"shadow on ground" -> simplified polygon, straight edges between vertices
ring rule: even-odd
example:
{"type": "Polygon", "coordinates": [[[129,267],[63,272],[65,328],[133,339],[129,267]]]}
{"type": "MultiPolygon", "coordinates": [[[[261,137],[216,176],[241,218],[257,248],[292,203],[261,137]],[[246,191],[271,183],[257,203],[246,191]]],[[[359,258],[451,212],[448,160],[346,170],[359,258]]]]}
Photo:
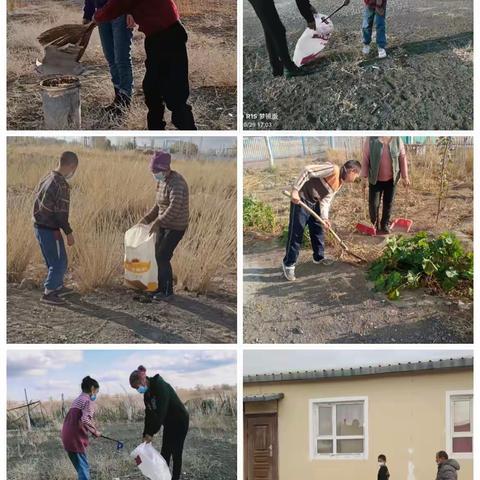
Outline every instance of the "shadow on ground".
{"type": "Polygon", "coordinates": [[[10,284],[8,290],[7,323],[8,343],[232,343],[236,341],[236,298],[232,296],[217,297],[199,296],[180,292],[173,298],[163,302],[152,302],[146,303],[134,300],[139,296],[126,289],[118,289],[96,291],[82,296],[74,295],[69,298],[66,306],[54,307],[40,303],[41,291],[22,289],[10,284]]]}
{"type": "Polygon", "coordinates": [[[442,297],[432,296],[421,290],[403,292],[400,300],[393,302],[386,299],[385,295],[372,291],[372,285],[367,282],[365,269],[343,262],[336,262],[331,266],[313,265],[307,251],[303,252],[296,271],[297,281],[288,283],[281,273],[282,249],[275,252],[247,253],[244,257],[244,320],[245,342],[250,343],[467,343],[472,342],[473,324],[472,305],[442,297]]]}

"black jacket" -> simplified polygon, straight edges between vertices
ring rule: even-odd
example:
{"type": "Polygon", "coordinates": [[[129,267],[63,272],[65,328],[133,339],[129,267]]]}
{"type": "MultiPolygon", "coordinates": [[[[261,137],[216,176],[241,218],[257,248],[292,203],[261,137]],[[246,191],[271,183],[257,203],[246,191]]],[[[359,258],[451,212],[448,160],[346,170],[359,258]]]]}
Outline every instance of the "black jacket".
{"type": "Polygon", "coordinates": [[[389,480],[390,474],[388,469],[386,465],[384,465],[380,467],[378,473],[377,480],[389,480]]]}
{"type": "Polygon", "coordinates": [[[149,385],[148,391],[144,394],[145,414],[145,425],[143,434],[153,436],[159,431],[162,425],[180,429],[188,430],[189,415],[184,405],[171,385],[164,381],[162,377],[158,374],[153,377],[148,377],[149,385]]]}

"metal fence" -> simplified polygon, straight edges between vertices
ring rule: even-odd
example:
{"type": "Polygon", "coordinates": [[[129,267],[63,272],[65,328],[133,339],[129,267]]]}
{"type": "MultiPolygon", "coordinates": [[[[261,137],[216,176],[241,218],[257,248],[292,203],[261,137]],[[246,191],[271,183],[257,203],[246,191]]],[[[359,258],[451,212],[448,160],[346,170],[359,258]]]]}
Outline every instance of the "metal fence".
{"type": "Polygon", "coordinates": [[[244,137],[244,148],[243,158],[244,164],[262,164],[266,162],[273,166],[277,160],[295,157],[300,157],[325,154],[328,149],[339,149],[346,150],[347,154],[361,149],[362,141],[362,137],[268,137],[244,137]]]}
{"type": "MultiPolygon", "coordinates": [[[[315,155],[322,156],[330,149],[344,152],[344,158],[361,158],[362,147],[365,137],[343,137],[339,136],[323,137],[250,137],[246,136],[243,142],[243,164],[249,167],[256,166],[275,165],[276,161],[289,158],[298,158],[315,155]]],[[[437,137],[420,137],[406,136],[402,138],[405,144],[413,149],[425,150],[426,146],[435,144],[437,137]]],[[[473,137],[454,137],[454,144],[459,148],[467,150],[473,146],[473,137]]]]}

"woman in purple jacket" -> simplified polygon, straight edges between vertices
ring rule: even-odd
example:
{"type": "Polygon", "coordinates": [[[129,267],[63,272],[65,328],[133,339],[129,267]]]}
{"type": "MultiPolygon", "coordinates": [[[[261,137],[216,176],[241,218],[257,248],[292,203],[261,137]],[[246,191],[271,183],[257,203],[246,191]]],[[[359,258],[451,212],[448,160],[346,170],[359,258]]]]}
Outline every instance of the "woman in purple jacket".
{"type": "MultiPolygon", "coordinates": [[[[132,15],[122,15],[111,21],[102,23],[98,25],[101,42],[104,55],[109,65],[112,82],[114,87],[115,95],[113,103],[105,108],[107,114],[115,116],[121,115],[130,106],[133,90],[133,71],[131,55],[133,32],[135,24],[132,15]]],[[[87,23],[91,22],[96,11],[106,5],[108,0],[85,0],[84,9],[83,22],[87,23]]]]}
{"type": "Polygon", "coordinates": [[[93,421],[94,413],[94,402],[99,391],[99,385],[97,381],[87,375],[82,381],[81,387],[82,393],[74,401],[64,421],[61,436],[63,445],[77,473],[78,480],[90,480],[90,469],[86,453],[89,443],[89,434],[98,437],[102,434],[97,429],[93,421]]]}

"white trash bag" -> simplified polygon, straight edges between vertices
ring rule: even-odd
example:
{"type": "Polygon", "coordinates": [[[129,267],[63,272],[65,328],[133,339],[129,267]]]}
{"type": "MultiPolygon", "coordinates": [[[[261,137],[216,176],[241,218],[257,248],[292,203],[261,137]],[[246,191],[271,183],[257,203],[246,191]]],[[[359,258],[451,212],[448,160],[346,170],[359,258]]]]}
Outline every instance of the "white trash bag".
{"type": "Polygon", "coordinates": [[[330,19],[323,23],[321,19],[327,17],[324,15],[314,14],[316,28],[315,30],[308,28],[306,29],[298,41],[295,48],[293,59],[294,63],[299,67],[313,61],[318,58],[328,42],[333,32],[333,24],[330,19]]]}
{"type": "Polygon", "coordinates": [[[155,254],[155,234],[150,234],[151,225],[144,225],[140,224],[134,226],[125,233],[125,255],[124,264],[125,272],[124,276],[126,285],[139,290],[154,291],[158,289],[158,269],[155,254]]]}
{"type": "Polygon", "coordinates": [[[151,480],[171,480],[171,476],[169,468],[165,460],[159,452],[153,447],[151,443],[146,443],[144,442],[131,452],[131,456],[135,459],[136,464],[144,476],[151,480]]]}

